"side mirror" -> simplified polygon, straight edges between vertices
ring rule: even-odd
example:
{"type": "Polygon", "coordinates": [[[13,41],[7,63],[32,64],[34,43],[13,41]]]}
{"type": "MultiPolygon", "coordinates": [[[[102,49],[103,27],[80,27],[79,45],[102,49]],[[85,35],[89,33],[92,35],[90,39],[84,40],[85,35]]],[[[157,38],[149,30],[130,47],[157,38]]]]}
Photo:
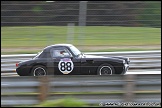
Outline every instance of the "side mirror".
{"type": "Polygon", "coordinates": [[[71,61],[73,59],[72,55],[71,57],[70,55],[71,61]]]}

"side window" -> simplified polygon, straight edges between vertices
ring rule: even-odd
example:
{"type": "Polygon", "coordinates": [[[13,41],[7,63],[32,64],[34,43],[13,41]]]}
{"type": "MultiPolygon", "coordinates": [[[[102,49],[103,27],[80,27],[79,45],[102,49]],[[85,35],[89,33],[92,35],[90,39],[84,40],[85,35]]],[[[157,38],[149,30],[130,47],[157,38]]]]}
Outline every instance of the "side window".
{"type": "Polygon", "coordinates": [[[55,49],[52,49],[51,54],[53,58],[58,57],[71,57],[72,55],[71,54],[67,49],[63,48],[59,48],[55,49]]]}

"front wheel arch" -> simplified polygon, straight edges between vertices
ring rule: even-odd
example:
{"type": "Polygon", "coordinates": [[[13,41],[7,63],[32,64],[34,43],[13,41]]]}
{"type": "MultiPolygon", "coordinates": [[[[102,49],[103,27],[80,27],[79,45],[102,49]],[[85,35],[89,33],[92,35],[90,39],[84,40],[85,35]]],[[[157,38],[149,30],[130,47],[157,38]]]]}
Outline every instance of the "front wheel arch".
{"type": "Polygon", "coordinates": [[[115,74],[115,70],[113,66],[111,64],[105,63],[103,64],[102,64],[98,67],[97,71],[97,75],[111,75],[115,74]],[[104,72],[104,71],[108,73],[106,74],[107,73],[103,74],[104,72]]]}

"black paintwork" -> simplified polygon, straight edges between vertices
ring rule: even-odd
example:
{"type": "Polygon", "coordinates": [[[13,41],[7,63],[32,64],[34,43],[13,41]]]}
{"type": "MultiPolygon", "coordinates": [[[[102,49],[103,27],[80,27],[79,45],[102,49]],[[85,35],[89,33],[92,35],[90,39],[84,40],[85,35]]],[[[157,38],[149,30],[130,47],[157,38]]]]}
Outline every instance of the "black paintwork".
{"type": "Polygon", "coordinates": [[[109,57],[99,56],[89,55],[85,55],[81,53],[78,55],[77,55],[69,48],[72,48],[73,45],[69,44],[57,44],[46,47],[41,53],[40,52],[37,56],[30,60],[22,62],[21,61],[16,69],[16,72],[21,76],[29,76],[33,67],[39,65],[45,66],[47,70],[47,74],[50,75],[65,75],[59,70],[58,65],[61,59],[66,58],[71,59],[72,63],[73,61],[74,66],[73,70],[67,75],[97,75],[97,70],[99,66],[105,63],[109,64],[113,66],[115,70],[115,74],[125,74],[126,70],[124,67],[124,64],[129,64],[129,60],[128,58],[120,57],[109,57]],[[70,56],[62,57],[52,57],[52,51],[54,51],[58,49],[65,49],[71,54],[70,56]],[[124,62],[126,63],[123,63],[124,62]]]}

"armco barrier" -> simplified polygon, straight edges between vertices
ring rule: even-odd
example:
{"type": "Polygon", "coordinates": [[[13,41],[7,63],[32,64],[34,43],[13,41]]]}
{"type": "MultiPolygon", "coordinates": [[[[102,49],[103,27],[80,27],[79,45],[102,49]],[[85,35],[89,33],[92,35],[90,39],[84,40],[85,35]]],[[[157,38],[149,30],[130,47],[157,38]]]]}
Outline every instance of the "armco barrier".
{"type": "MultiPolygon", "coordinates": [[[[120,56],[129,57],[130,61],[131,61],[130,64],[130,68],[128,69],[158,69],[156,68],[160,69],[161,67],[161,51],[159,50],[155,50],[157,51],[137,51],[121,52],[87,52],[84,54],[89,54],[101,56],[109,56],[107,57],[116,56],[120,56]]],[[[32,59],[36,54],[17,54],[15,55],[1,55],[1,72],[13,72],[16,68],[15,64],[21,61],[32,59]]]]}
{"type": "Polygon", "coordinates": [[[143,103],[141,102],[153,103],[159,105],[161,101],[161,75],[153,74],[155,75],[120,75],[104,76],[90,75],[84,76],[86,75],[75,76],[77,75],[65,76],[57,75],[53,76],[35,77],[2,77],[1,80],[1,106],[8,106],[27,105],[31,105],[38,104],[44,101],[49,100],[55,100],[64,98],[68,96],[87,102],[89,104],[103,104],[108,102],[111,103],[128,102],[143,103]]]}

